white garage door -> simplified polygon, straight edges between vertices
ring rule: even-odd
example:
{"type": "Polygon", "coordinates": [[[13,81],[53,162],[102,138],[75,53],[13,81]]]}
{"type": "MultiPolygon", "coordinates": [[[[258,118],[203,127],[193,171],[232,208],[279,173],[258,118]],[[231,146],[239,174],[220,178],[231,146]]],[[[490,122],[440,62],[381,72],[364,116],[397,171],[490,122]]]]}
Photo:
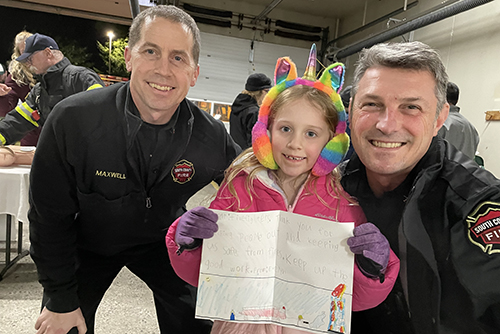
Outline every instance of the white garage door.
{"type": "Polygon", "coordinates": [[[188,98],[192,99],[213,101],[222,103],[231,104],[236,96],[243,90],[247,77],[253,73],[264,73],[274,81],[274,71],[277,59],[283,56],[289,56],[296,63],[299,77],[303,75],[308,57],[309,49],[286,46],[254,41],[253,63],[249,61],[251,49],[251,41],[243,39],[212,34],[201,32],[202,45],[200,55],[200,74],[196,85],[189,90],[188,98]]]}

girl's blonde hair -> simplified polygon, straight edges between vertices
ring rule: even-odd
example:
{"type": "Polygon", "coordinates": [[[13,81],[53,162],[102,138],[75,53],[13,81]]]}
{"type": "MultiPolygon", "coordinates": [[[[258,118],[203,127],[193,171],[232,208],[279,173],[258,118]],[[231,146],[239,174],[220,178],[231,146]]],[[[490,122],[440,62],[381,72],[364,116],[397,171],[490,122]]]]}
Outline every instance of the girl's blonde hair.
{"type": "Polygon", "coordinates": [[[16,35],[14,42],[13,48],[13,52],[11,56],[12,60],[9,65],[9,71],[13,80],[20,86],[29,84],[30,88],[34,86],[36,82],[32,74],[27,67],[23,64],[15,60],[17,58],[22,54],[19,48],[20,44],[25,43],[26,39],[32,35],[32,34],[26,31],[22,31],[16,35]]]}
{"type": "MultiPolygon", "coordinates": [[[[299,100],[304,99],[321,111],[333,137],[338,121],[338,113],[329,96],[324,92],[312,87],[304,85],[297,85],[289,88],[280,93],[273,102],[270,107],[269,122],[269,128],[271,127],[278,112],[282,111],[286,112],[286,106],[299,100]]],[[[259,171],[267,170],[279,181],[276,171],[268,169],[260,163],[250,147],[241,153],[226,170],[222,187],[227,187],[230,193],[238,202],[238,211],[243,211],[247,209],[242,207],[233,184],[233,181],[240,172],[246,169],[251,170],[245,181],[245,188],[252,202],[256,194],[253,188],[253,182],[259,171]]],[[[337,196],[341,195],[349,200],[346,196],[338,191],[342,188],[340,184],[340,175],[336,169],[332,173],[328,174],[329,181],[327,186],[329,196],[337,196]]],[[[318,177],[311,174],[306,183],[304,188],[307,192],[315,194],[321,203],[328,206],[326,201],[320,197],[316,190],[316,184],[318,177]]]]}

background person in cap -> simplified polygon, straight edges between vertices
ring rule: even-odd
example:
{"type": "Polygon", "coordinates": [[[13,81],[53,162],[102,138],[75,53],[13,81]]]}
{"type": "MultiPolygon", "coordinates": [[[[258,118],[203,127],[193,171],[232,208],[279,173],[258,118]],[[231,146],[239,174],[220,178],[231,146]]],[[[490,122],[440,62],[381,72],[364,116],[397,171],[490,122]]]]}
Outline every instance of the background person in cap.
{"type": "Polygon", "coordinates": [[[8,66],[8,71],[9,73],[5,81],[5,83],[0,85],[0,117],[2,118],[18,104],[18,100],[24,101],[29,92],[36,82],[31,72],[29,72],[28,68],[14,59],[18,58],[24,51],[25,47],[25,40],[33,34],[26,31],[22,31],[16,35],[13,45],[13,52],[11,56],[11,61],[8,66]]]}
{"type": "Polygon", "coordinates": [[[257,120],[260,106],[266,94],[272,86],[271,79],[264,74],[260,73],[254,73],[248,77],[244,90],[237,96],[232,105],[230,117],[230,133],[235,142],[244,150],[252,145],[252,129],[257,120]]]}
{"type": "MultiPolygon", "coordinates": [[[[18,103],[24,102],[30,91],[36,83],[33,75],[25,65],[15,60],[24,52],[26,39],[32,35],[32,33],[25,31],[20,31],[15,37],[13,45],[13,52],[11,56],[11,61],[8,66],[9,72],[4,85],[0,84],[0,120],[9,112],[16,107],[18,103]]],[[[21,139],[21,146],[36,146],[41,128],[36,128],[30,132],[21,139]]]]}
{"type": "Polygon", "coordinates": [[[53,108],[59,101],[73,94],[87,90],[104,86],[103,82],[95,72],[86,68],[72,65],[59,49],[58,45],[51,37],[36,33],[27,38],[24,51],[16,60],[26,65],[35,76],[38,82],[33,88],[24,102],[10,111],[0,123],[0,145],[8,145],[20,140],[29,132],[42,126],[53,108]]]}

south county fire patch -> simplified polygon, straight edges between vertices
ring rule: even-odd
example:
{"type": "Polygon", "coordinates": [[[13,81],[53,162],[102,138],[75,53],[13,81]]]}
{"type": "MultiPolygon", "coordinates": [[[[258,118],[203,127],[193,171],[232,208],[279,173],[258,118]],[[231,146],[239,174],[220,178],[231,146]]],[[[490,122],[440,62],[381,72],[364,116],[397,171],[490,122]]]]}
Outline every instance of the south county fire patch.
{"type": "Polygon", "coordinates": [[[468,228],[468,235],[471,242],[481,248],[487,254],[500,253],[500,203],[494,202],[484,202],[477,207],[467,218],[468,228]]]}
{"type": "Polygon", "coordinates": [[[191,180],[195,173],[195,171],[192,163],[186,160],[181,160],[174,165],[171,171],[171,175],[172,175],[174,181],[180,184],[183,184],[191,180]]]}

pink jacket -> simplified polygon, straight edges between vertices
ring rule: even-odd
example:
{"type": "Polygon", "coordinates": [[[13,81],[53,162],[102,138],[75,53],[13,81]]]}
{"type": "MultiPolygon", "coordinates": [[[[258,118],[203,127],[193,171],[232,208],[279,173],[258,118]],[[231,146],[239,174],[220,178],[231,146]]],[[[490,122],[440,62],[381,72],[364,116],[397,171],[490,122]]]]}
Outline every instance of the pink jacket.
{"type": "MultiPolygon", "coordinates": [[[[270,177],[266,171],[260,171],[253,183],[255,194],[253,194],[254,201],[252,202],[245,188],[246,173],[242,172],[234,179],[233,183],[239,198],[241,208],[247,208],[243,212],[257,212],[279,210],[340,222],[353,222],[357,225],[367,222],[361,207],[348,201],[349,195],[342,191],[343,196],[336,196],[327,184],[331,181],[326,176],[318,178],[315,184],[315,192],[325,201],[327,205],[319,201],[317,195],[304,187],[299,192],[294,203],[289,205],[282,191],[270,177]]],[[[399,258],[391,251],[389,262],[385,275],[384,283],[364,276],[356,265],[354,266],[353,289],[353,311],[359,311],[375,307],[383,301],[392,289],[399,272],[399,258]]],[[[179,218],[169,228],[166,238],[166,242],[172,266],[179,277],[193,286],[197,286],[201,259],[201,247],[191,251],[185,251],[179,256],[175,253],[178,247],[174,240],[176,230],[179,218]]],[[[303,332],[274,325],[248,324],[215,321],[212,333],[305,333],[303,332]]],[[[209,208],[230,211],[238,211],[238,202],[230,193],[228,189],[223,184],[209,208]]]]}

